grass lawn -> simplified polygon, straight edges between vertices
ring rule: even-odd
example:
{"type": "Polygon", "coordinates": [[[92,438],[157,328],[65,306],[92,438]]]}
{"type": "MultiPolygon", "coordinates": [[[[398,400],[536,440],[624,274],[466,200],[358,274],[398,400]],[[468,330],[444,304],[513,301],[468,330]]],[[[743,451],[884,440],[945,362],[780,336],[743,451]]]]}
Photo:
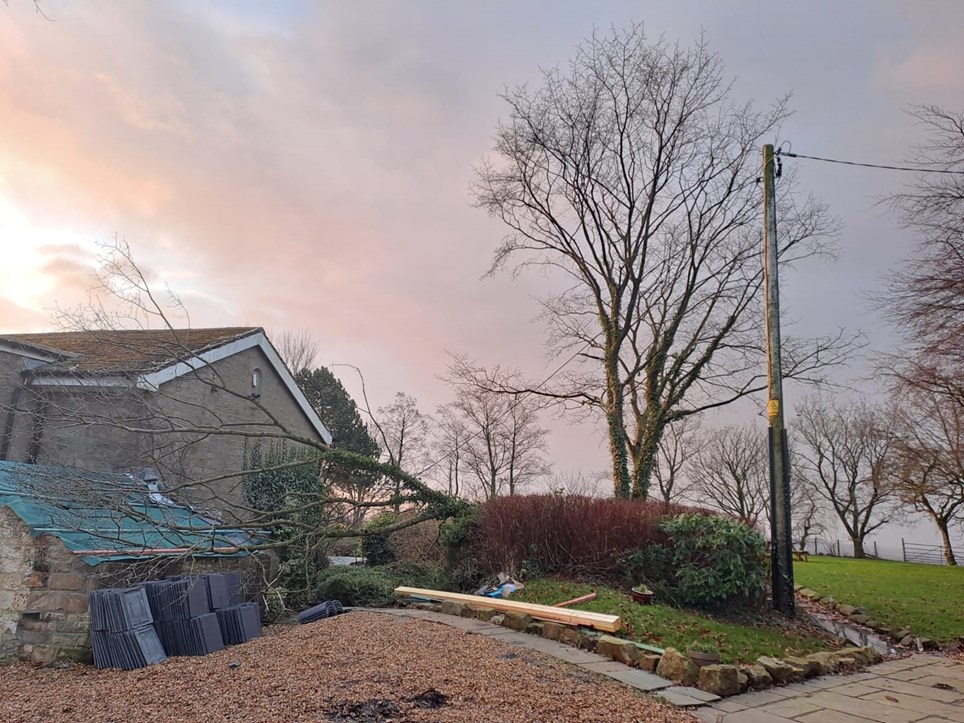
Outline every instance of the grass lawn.
{"type": "Polygon", "coordinates": [[[627,638],[664,648],[671,647],[684,650],[695,641],[714,644],[720,649],[723,663],[752,662],[761,655],[803,654],[832,648],[833,644],[825,637],[810,634],[803,628],[786,626],[779,617],[761,616],[755,623],[749,620],[737,622],[719,619],[695,612],[657,604],[645,606],[633,602],[629,595],[611,588],[560,580],[540,578],[526,581],[525,588],[512,596],[513,600],[552,605],[594,591],[598,597],[590,602],[572,606],[573,609],[620,615],[624,625],[623,632],[627,638]]]}
{"type": "Polygon", "coordinates": [[[944,642],[955,640],[964,634],[964,569],[951,567],[877,560],[811,556],[808,562],[794,564],[794,576],[797,583],[825,595],[832,595],[840,602],[865,608],[874,619],[896,629],[907,626],[916,634],[944,642]]]}

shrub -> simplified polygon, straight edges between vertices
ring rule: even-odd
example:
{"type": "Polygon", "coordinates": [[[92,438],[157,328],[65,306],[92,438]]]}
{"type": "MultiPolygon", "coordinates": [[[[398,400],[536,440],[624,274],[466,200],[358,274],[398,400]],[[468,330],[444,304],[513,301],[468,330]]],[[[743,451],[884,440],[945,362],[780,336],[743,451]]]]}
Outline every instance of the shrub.
{"type": "Polygon", "coordinates": [[[283,588],[268,585],[262,594],[264,614],[264,620],[268,623],[273,623],[283,616],[288,608],[292,606],[288,591],[283,588]]]}
{"type": "Polygon", "coordinates": [[[445,552],[447,562],[451,565],[457,564],[464,556],[477,534],[476,522],[479,506],[474,505],[467,508],[464,514],[447,520],[440,526],[440,542],[445,552]]]}
{"type": "Polygon", "coordinates": [[[394,600],[395,579],[382,568],[354,567],[332,567],[321,575],[317,590],[317,600],[337,599],[344,605],[371,607],[389,606],[394,600]]]}
{"type": "Polygon", "coordinates": [[[304,540],[300,544],[290,544],[282,549],[279,555],[280,559],[278,581],[285,594],[284,598],[286,606],[292,609],[306,608],[310,602],[319,574],[327,568],[328,561],[324,546],[317,547],[304,540]]]}
{"type": "MultiPolygon", "coordinates": [[[[388,535],[388,547],[395,559],[400,562],[405,561],[421,564],[440,565],[444,563],[444,551],[440,541],[440,523],[436,520],[427,520],[398,530],[388,535]]],[[[404,519],[406,515],[414,515],[416,512],[402,512],[398,519],[404,519]]]]}
{"type": "Polygon", "coordinates": [[[440,526],[439,539],[444,554],[447,589],[464,592],[475,591],[487,574],[480,570],[471,552],[474,541],[478,534],[476,523],[479,505],[468,506],[462,515],[448,519],[440,526]]]}
{"type": "Polygon", "coordinates": [[[393,604],[395,600],[394,589],[401,585],[436,589],[445,585],[444,572],[438,568],[407,563],[396,564],[376,567],[354,566],[331,567],[320,575],[315,597],[316,601],[336,599],[347,605],[367,607],[383,607],[393,604]]]}
{"type": "Polygon", "coordinates": [[[678,505],[668,505],[660,501],[601,499],[572,495],[530,495],[498,498],[481,506],[475,519],[462,529],[444,533],[447,549],[462,549],[463,557],[468,554],[470,565],[486,575],[502,571],[513,574],[523,569],[537,569],[541,574],[588,575],[615,580],[625,576],[620,561],[632,550],[667,543],[667,534],[659,528],[659,522],[664,516],[692,512],[702,515],[701,511],[678,505]],[[461,535],[470,535],[471,545],[466,545],[461,535]]]}
{"type": "Polygon", "coordinates": [[[359,549],[361,556],[366,558],[368,565],[373,566],[387,565],[395,561],[395,555],[389,543],[389,534],[379,531],[397,522],[398,516],[393,512],[384,512],[377,515],[364,525],[362,532],[364,533],[360,540],[359,549]]]}
{"type": "MultiPolygon", "coordinates": [[[[305,449],[290,449],[283,443],[263,448],[259,443],[245,449],[245,467],[251,471],[242,479],[247,504],[265,513],[265,518],[277,520],[272,526],[272,540],[278,544],[279,572],[276,589],[284,592],[274,594],[274,604],[282,610],[286,607],[298,609],[310,602],[318,573],[327,566],[328,541],[323,534],[329,521],[327,510],[315,505],[305,505],[305,500],[325,493],[319,484],[320,466],[305,449]]],[[[273,610],[272,615],[281,613],[273,610]]]]}
{"type": "Polygon", "coordinates": [[[631,551],[622,557],[619,561],[627,582],[631,585],[645,583],[662,593],[664,584],[673,582],[673,552],[668,546],[668,539],[666,544],[654,543],[646,547],[639,548],[631,551]]]}
{"type": "Polygon", "coordinates": [[[728,518],[695,514],[683,514],[664,520],[660,527],[669,537],[669,548],[672,553],[672,584],[674,597],[680,604],[711,609],[717,609],[761,601],[766,577],[766,544],[762,536],[741,522],[728,518]]]}

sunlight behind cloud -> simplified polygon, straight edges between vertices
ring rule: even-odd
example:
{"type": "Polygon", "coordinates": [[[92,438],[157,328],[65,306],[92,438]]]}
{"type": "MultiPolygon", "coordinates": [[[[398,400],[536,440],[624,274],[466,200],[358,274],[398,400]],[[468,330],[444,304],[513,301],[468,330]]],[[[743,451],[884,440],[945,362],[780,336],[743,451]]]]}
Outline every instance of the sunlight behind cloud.
{"type": "Polygon", "coordinates": [[[86,266],[93,273],[96,244],[93,238],[64,227],[41,226],[32,223],[25,213],[6,197],[0,193],[0,236],[5,261],[0,268],[0,296],[18,306],[39,312],[49,308],[64,291],[73,297],[75,289],[63,288],[60,271],[68,264],[75,274],[86,266]]]}

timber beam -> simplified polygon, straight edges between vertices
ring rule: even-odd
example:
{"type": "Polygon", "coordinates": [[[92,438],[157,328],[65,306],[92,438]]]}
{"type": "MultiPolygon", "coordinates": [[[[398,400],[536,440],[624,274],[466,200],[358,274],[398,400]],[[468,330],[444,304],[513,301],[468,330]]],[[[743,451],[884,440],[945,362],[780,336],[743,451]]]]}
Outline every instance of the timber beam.
{"type": "Polygon", "coordinates": [[[443,602],[457,602],[475,608],[528,614],[535,619],[589,627],[605,632],[617,632],[622,626],[620,616],[574,610],[544,605],[526,603],[500,598],[495,598],[400,586],[395,589],[395,595],[402,597],[412,597],[443,602]]]}

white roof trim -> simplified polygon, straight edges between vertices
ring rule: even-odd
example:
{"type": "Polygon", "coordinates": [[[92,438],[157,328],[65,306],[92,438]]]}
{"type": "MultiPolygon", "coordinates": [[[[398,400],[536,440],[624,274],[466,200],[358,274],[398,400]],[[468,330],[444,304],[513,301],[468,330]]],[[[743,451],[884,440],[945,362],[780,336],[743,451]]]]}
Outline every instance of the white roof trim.
{"type": "Polygon", "coordinates": [[[156,371],[141,375],[135,380],[121,376],[100,377],[64,376],[43,376],[35,379],[34,384],[60,386],[87,386],[110,387],[135,385],[140,388],[155,391],[163,384],[213,363],[255,347],[260,349],[315,430],[328,445],[332,442],[332,435],[313,409],[280,357],[263,332],[258,331],[210,349],[190,359],[182,360],[156,371]]]}
{"type": "Polygon", "coordinates": [[[23,344],[10,340],[0,338],[0,351],[7,352],[33,360],[45,362],[52,362],[63,358],[68,355],[59,355],[52,352],[46,353],[39,348],[29,344],[23,344]]]}
{"type": "Polygon", "coordinates": [[[100,376],[96,377],[43,375],[34,377],[29,379],[29,384],[33,386],[67,386],[90,387],[123,387],[140,386],[140,380],[121,376],[100,376]]]}

